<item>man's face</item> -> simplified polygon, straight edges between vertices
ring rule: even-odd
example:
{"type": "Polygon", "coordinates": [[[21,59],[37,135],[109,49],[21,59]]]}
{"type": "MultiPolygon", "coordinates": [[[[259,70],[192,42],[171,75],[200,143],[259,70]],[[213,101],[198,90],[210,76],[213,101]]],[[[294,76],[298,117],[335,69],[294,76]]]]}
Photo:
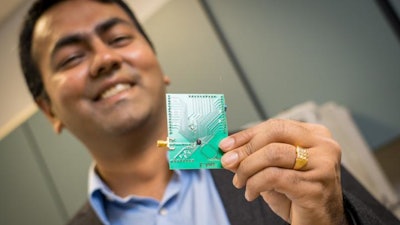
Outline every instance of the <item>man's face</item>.
{"type": "Polygon", "coordinates": [[[49,104],[44,101],[39,103],[54,125],[61,124],[65,126],[81,139],[94,138],[104,135],[119,135],[139,127],[148,121],[166,115],[161,115],[164,102],[165,86],[169,79],[164,76],[155,55],[148,43],[138,31],[131,19],[118,5],[101,3],[94,1],[73,0],[60,3],[50,9],[38,20],[34,33],[32,52],[40,70],[46,91],[50,99],[49,104]]]}

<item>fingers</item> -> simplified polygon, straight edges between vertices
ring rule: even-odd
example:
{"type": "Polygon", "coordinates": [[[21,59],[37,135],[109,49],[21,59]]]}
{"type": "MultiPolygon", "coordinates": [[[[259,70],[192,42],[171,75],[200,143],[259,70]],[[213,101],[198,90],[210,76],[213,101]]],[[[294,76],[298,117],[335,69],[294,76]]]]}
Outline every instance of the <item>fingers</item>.
{"type": "Polygon", "coordinates": [[[237,170],[234,178],[233,183],[235,187],[240,188],[244,186],[248,178],[254,174],[268,167],[277,167],[290,169],[293,168],[296,157],[296,152],[294,146],[288,144],[278,143],[272,143],[255,152],[243,160],[237,170]]]}
{"type": "MultiPolygon", "coordinates": [[[[330,168],[319,171],[316,170],[302,171],[273,167],[269,167],[251,176],[246,182],[245,198],[250,202],[261,195],[271,208],[275,212],[287,221],[297,221],[302,220],[297,224],[316,224],[310,223],[313,219],[325,217],[325,220],[334,220],[342,215],[342,195],[340,185],[340,168],[332,172],[330,168]]],[[[318,224],[332,224],[323,222],[318,224]]]]}
{"type": "MultiPolygon", "coordinates": [[[[294,167],[297,155],[296,151],[296,147],[288,144],[278,143],[273,143],[268,145],[244,159],[236,169],[233,181],[234,187],[241,188],[246,185],[248,179],[266,168],[273,167],[285,169],[288,169],[295,172],[294,167]]],[[[309,158],[307,163],[303,168],[296,170],[299,171],[306,172],[318,168],[337,168],[340,164],[340,148],[336,143],[327,139],[325,146],[326,148],[324,154],[318,154],[319,148],[312,148],[306,149],[309,158]]]]}
{"type": "Polygon", "coordinates": [[[245,196],[248,201],[251,201],[258,197],[262,192],[269,191],[274,191],[283,194],[292,201],[305,196],[310,197],[310,195],[314,195],[316,193],[322,193],[321,186],[304,176],[302,171],[296,171],[292,170],[273,167],[269,167],[254,175],[248,179],[246,183],[246,187],[245,196]]]}
{"type": "Polygon", "coordinates": [[[268,202],[269,205],[272,211],[279,215],[286,221],[290,221],[290,215],[291,201],[284,194],[276,192],[277,191],[265,191],[261,193],[260,194],[264,200],[264,201],[268,202]]]}
{"type": "Polygon", "coordinates": [[[243,159],[267,145],[271,143],[283,143],[290,144],[294,146],[298,145],[307,148],[312,146],[312,144],[316,142],[316,138],[321,135],[329,135],[318,125],[306,125],[300,122],[275,119],[273,120],[269,120],[252,128],[239,132],[228,137],[221,141],[220,146],[222,151],[226,152],[222,158],[222,163],[225,168],[235,171],[238,165],[243,159]],[[320,132],[310,132],[310,130],[317,130],[320,132]]]}
{"type": "Polygon", "coordinates": [[[302,126],[307,127],[310,132],[316,135],[318,135],[329,138],[332,138],[332,135],[330,131],[325,126],[318,124],[306,123],[302,123],[302,126]]]}
{"type": "Polygon", "coordinates": [[[315,135],[319,135],[327,137],[331,137],[331,133],[327,128],[323,126],[318,124],[304,123],[299,121],[289,120],[275,119],[271,119],[251,128],[238,132],[222,140],[219,146],[222,150],[226,152],[233,149],[246,144],[250,142],[258,134],[262,134],[264,139],[271,142],[275,142],[288,141],[295,145],[301,145],[306,147],[305,142],[309,142],[313,140],[306,135],[310,133],[315,135]]]}
{"type": "MultiPolygon", "coordinates": [[[[251,177],[247,182],[246,186],[245,197],[248,201],[252,201],[260,195],[268,204],[273,211],[283,219],[289,223],[294,224],[335,224],[328,222],[336,216],[327,215],[327,207],[335,213],[335,210],[340,211],[341,207],[337,208],[330,205],[337,205],[335,198],[341,199],[341,193],[326,194],[331,191],[328,184],[320,183],[313,171],[297,171],[273,167],[269,167],[251,177]],[[304,173],[311,173],[311,176],[305,176],[304,173]]],[[[339,192],[340,188],[335,187],[332,192],[339,192]]]]}
{"type": "MultiPolygon", "coordinates": [[[[299,141],[296,139],[309,139],[304,135],[307,131],[304,126],[300,125],[300,122],[294,121],[285,120],[277,119],[273,119],[264,122],[254,127],[241,131],[230,136],[222,140],[219,147],[226,152],[235,148],[249,144],[256,144],[254,139],[261,136],[264,141],[269,142],[276,142],[289,141],[293,143],[299,141]],[[293,138],[298,135],[301,135],[295,138],[293,138]]],[[[254,148],[260,147],[260,144],[254,146],[254,148]]],[[[249,150],[254,150],[253,148],[249,148],[249,150]]]]}
{"type": "MultiPolygon", "coordinates": [[[[340,175],[340,147],[337,142],[333,140],[330,131],[320,125],[277,119],[272,119],[249,129],[237,133],[221,141],[220,147],[225,153],[221,160],[224,167],[234,172],[233,184],[238,188],[246,187],[245,197],[249,202],[261,195],[274,212],[287,221],[295,221],[301,224],[311,224],[319,221],[314,219],[324,217],[325,221],[331,220],[336,216],[327,214],[327,208],[331,207],[340,212],[342,201],[340,175]],[[297,158],[296,145],[306,150],[305,158],[298,157],[296,169],[294,167],[297,158]]],[[[303,154],[299,150],[299,155],[303,154]]]]}

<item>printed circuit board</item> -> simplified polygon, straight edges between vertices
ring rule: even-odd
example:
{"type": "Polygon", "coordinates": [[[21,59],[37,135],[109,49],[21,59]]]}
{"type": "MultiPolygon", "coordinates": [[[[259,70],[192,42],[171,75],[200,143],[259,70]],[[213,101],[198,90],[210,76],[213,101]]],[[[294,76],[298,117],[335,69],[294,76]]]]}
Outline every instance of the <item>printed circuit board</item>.
{"type": "Polygon", "coordinates": [[[228,135],[225,99],[223,94],[166,94],[167,108],[168,130],[168,139],[167,141],[169,150],[168,154],[170,169],[196,169],[200,168],[209,169],[222,168],[220,160],[223,153],[218,146],[219,142],[228,135]]]}

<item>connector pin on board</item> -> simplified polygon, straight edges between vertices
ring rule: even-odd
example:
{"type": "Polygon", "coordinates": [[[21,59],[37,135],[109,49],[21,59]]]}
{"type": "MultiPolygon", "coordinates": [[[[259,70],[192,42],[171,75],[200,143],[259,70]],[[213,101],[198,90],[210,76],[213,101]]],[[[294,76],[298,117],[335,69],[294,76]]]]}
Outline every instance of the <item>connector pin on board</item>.
{"type": "Polygon", "coordinates": [[[168,138],[165,142],[165,140],[158,140],[157,143],[157,147],[161,147],[159,148],[164,147],[168,147],[169,146],[169,142],[168,138]]]}

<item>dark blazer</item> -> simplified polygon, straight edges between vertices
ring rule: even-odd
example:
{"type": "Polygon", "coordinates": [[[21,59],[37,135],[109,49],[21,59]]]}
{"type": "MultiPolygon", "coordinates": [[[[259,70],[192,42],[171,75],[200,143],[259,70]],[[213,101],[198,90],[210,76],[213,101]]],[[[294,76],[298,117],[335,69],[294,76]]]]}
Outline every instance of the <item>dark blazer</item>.
{"type": "MultiPolygon", "coordinates": [[[[212,175],[218,191],[220,195],[231,225],[245,225],[249,224],[256,225],[287,225],[287,223],[274,213],[271,210],[261,197],[251,202],[247,202],[244,197],[244,189],[236,189],[232,184],[233,173],[225,170],[211,170],[212,175]]],[[[368,193],[354,178],[346,169],[342,167],[342,184],[344,196],[344,204],[346,213],[354,225],[400,225],[400,221],[368,193]]],[[[87,202],[69,222],[68,225],[100,225],[102,224],[88,202],[87,202]]]]}

